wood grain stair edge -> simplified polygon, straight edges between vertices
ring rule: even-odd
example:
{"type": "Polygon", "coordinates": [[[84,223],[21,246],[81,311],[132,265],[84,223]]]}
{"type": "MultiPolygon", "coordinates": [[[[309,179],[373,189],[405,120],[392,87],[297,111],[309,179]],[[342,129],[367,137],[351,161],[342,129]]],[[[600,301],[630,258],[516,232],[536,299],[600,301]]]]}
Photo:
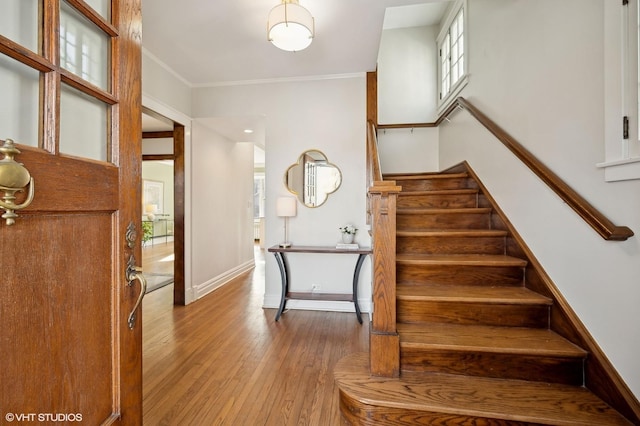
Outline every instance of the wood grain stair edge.
{"type": "Polygon", "coordinates": [[[511,266],[522,267],[526,266],[528,262],[523,259],[505,255],[487,255],[483,254],[455,255],[435,255],[397,254],[396,261],[399,264],[412,265],[438,265],[477,266],[511,266]]]}
{"type": "Polygon", "coordinates": [[[448,215],[465,214],[486,214],[491,213],[492,209],[485,207],[454,208],[423,208],[399,207],[397,210],[397,215],[435,215],[444,214],[448,215]]]}
{"type": "Polygon", "coordinates": [[[447,301],[463,303],[474,303],[478,302],[498,304],[536,304],[549,306],[553,303],[551,299],[541,295],[524,287],[484,286],[443,285],[437,284],[412,285],[399,284],[397,287],[397,300],[422,301],[447,301]]]}
{"type": "Polygon", "coordinates": [[[426,231],[422,230],[420,231],[410,230],[411,231],[399,230],[395,233],[397,237],[504,237],[508,235],[507,231],[496,229],[445,229],[441,230],[428,230],[426,231]]]}
{"type": "Polygon", "coordinates": [[[368,353],[355,353],[347,356],[339,361],[334,370],[334,376],[340,392],[341,403],[350,404],[343,397],[356,401],[360,405],[372,407],[387,407],[418,412],[442,413],[469,418],[496,419],[504,420],[503,425],[511,421],[562,426],[632,425],[615,410],[584,388],[572,386],[524,381],[461,376],[442,374],[404,374],[399,379],[370,376],[368,353]]]}
{"type": "Polygon", "coordinates": [[[452,179],[463,179],[469,177],[468,173],[464,172],[458,173],[444,173],[435,172],[431,173],[426,173],[404,174],[383,174],[383,179],[386,180],[404,181],[413,180],[429,180],[452,179]]]}
{"type": "Polygon", "coordinates": [[[552,356],[562,358],[571,358],[584,359],[588,354],[585,350],[577,346],[550,330],[518,327],[499,327],[493,326],[428,323],[418,324],[398,324],[398,329],[401,347],[417,349],[425,348],[450,350],[456,351],[493,352],[509,354],[521,354],[539,356],[552,356]]]}

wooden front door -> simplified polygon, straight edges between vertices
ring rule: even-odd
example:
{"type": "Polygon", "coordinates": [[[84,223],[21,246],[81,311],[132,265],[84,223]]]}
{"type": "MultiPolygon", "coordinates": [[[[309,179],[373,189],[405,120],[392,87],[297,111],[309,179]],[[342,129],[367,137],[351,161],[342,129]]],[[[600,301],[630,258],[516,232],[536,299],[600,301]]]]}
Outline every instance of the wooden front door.
{"type": "MultiPolygon", "coordinates": [[[[0,219],[0,257],[2,276],[0,283],[0,425],[28,421],[38,424],[141,424],[141,308],[130,328],[128,318],[141,293],[142,281],[135,278],[129,286],[125,271],[129,262],[140,265],[141,216],[140,199],[141,126],[141,0],[2,0],[0,7],[0,144],[11,137],[21,152],[14,158],[30,172],[35,190],[32,204],[17,213],[13,226],[0,219]]],[[[14,203],[18,204],[25,198],[26,188],[14,203]]]]}

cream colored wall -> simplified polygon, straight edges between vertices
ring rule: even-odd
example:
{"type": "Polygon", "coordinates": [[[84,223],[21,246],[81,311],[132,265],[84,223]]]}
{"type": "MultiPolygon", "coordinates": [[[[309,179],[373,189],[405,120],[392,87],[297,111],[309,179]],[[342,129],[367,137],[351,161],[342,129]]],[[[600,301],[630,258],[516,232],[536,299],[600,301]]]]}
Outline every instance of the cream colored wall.
{"type": "Polygon", "coordinates": [[[637,235],[625,242],[607,242],[602,239],[553,193],[464,112],[458,112],[440,130],[440,162],[442,168],[468,160],[590,332],[635,394],[640,395],[637,355],[640,351],[640,328],[635,327],[640,297],[640,181],[606,183],[602,170],[594,166],[604,158],[604,70],[608,65],[604,60],[603,5],[602,0],[544,0],[530,1],[474,0],[468,2],[469,83],[462,93],[615,223],[631,227],[637,235]]]}

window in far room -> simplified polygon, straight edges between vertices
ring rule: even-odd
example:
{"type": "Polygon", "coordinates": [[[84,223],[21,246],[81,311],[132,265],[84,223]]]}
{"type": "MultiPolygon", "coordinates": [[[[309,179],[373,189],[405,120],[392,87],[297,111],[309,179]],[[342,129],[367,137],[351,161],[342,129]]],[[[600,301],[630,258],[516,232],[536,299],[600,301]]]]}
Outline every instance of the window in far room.
{"type": "Polygon", "coordinates": [[[467,35],[465,19],[465,1],[458,1],[452,9],[443,24],[442,29],[437,39],[439,59],[438,64],[439,92],[439,110],[446,108],[447,104],[454,99],[467,82],[467,65],[465,60],[466,54],[467,35]]]}

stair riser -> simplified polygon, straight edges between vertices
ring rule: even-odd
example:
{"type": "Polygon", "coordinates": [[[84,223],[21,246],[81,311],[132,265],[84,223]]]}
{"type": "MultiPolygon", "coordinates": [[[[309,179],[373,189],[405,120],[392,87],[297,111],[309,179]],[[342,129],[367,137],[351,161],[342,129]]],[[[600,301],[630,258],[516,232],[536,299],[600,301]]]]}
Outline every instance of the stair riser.
{"type": "Polygon", "coordinates": [[[503,304],[484,302],[477,302],[476,303],[451,301],[416,300],[405,300],[398,298],[397,303],[397,316],[398,322],[408,323],[437,322],[460,324],[470,324],[500,326],[540,328],[548,327],[549,306],[545,305],[515,304],[503,304]]]}
{"type": "Polygon", "coordinates": [[[417,285],[422,284],[470,285],[489,286],[523,286],[524,267],[482,266],[440,265],[409,265],[398,263],[396,266],[396,279],[398,284],[413,284],[417,285]]]}
{"type": "Polygon", "coordinates": [[[340,390],[340,408],[343,424],[356,426],[400,426],[453,425],[502,426],[537,426],[541,423],[532,423],[472,416],[461,414],[451,414],[411,409],[410,407],[402,408],[383,406],[369,405],[350,397],[340,390]]]}
{"type": "Polygon", "coordinates": [[[490,229],[491,224],[489,213],[457,213],[453,214],[397,214],[397,230],[423,230],[446,229],[490,229]]]}
{"type": "Polygon", "coordinates": [[[402,254],[505,254],[505,240],[504,236],[490,237],[463,236],[459,237],[435,236],[397,236],[397,240],[396,252],[402,254]]]}
{"type": "Polygon", "coordinates": [[[477,207],[477,194],[444,194],[422,195],[400,194],[397,201],[397,208],[472,208],[477,207]]]}
{"type": "Polygon", "coordinates": [[[401,347],[401,371],[447,373],[499,378],[549,382],[579,386],[583,384],[582,368],[583,359],[548,356],[542,356],[450,350],[407,348],[401,347]]]}
{"type": "Polygon", "coordinates": [[[473,181],[471,181],[467,178],[449,178],[447,179],[431,179],[409,180],[400,180],[396,181],[397,185],[401,186],[403,191],[419,191],[440,190],[459,189],[476,188],[473,181]]]}

